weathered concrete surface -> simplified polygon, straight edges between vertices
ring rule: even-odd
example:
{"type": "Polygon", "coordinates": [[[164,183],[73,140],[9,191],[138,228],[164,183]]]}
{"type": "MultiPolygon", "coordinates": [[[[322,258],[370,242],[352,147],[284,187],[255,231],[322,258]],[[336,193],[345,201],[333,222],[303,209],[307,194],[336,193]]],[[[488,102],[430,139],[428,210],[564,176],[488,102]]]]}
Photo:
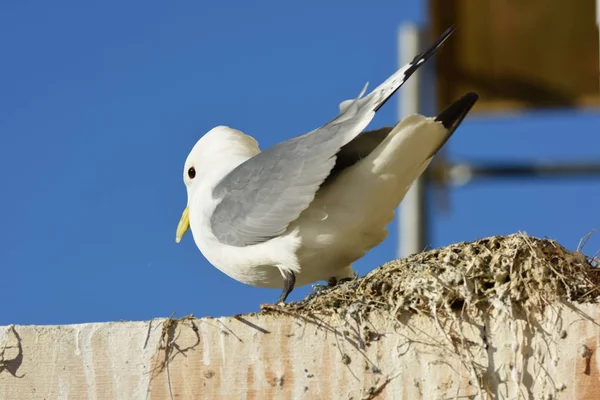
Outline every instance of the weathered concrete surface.
{"type": "Polygon", "coordinates": [[[473,398],[600,399],[600,357],[596,350],[600,344],[600,306],[565,304],[548,307],[538,321],[527,323],[516,315],[511,319],[506,312],[491,315],[480,324],[454,321],[455,317],[435,318],[401,313],[399,318],[391,321],[384,315],[373,315],[362,322],[360,316],[333,316],[320,320],[290,315],[249,315],[236,318],[164,320],[55,326],[12,326],[0,328],[0,399],[220,399],[420,399],[473,398]]]}

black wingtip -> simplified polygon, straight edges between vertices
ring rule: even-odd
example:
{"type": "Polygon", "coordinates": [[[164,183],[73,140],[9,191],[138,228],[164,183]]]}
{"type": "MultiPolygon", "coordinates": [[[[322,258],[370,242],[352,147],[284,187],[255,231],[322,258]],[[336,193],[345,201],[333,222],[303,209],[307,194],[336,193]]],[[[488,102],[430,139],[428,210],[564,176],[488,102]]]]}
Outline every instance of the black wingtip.
{"type": "Polygon", "coordinates": [[[414,65],[418,63],[422,63],[428,59],[437,52],[437,51],[451,35],[456,29],[456,25],[453,24],[447,29],[442,34],[437,40],[434,44],[424,51],[420,53],[413,59],[412,64],[414,65]],[[420,62],[418,61],[423,60],[420,62]]]}
{"type": "Polygon", "coordinates": [[[436,122],[440,122],[448,131],[444,139],[430,156],[434,156],[445,144],[460,125],[473,106],[479,98],[478,93],[470,92],[454,102],[441,112],[438,115],[435,119],[436,122]]]}
{"type": "Polygon", "coordinates": [[[425,50],[414,57],[412,61],[408,64],[408,68],[404,72],[400,85],[393,91],[386,96],[374,109],[376,113],[405,82],[430,58],[433,56],[456,29],[456,25],[451,25],[436,41],[436,42],[425,50]]]}
{"type": "Polygon", "coordinates": [[[469,92],[454,102],[441,112],[438,115],[435,119],[436,122],[440,122],[445,128],[449,130],[449,135],[451,135],[458,127],[479,98],[478,94],[473,92],[469,92]]]}

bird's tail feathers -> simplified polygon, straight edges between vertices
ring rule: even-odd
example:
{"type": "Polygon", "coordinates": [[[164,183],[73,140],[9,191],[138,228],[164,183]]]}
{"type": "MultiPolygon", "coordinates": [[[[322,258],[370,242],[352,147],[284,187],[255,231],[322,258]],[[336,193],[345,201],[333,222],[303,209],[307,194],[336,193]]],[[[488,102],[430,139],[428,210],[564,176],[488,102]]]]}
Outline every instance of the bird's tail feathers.
{"type": "Polygon", "coordinates": [[[373,162],[373,168],[372,172],[376,175],[384,175],[388,173],[400,174],[404,171],[412,170],[429,158],[428,156],[445,135],[445,128],[439,124],[435,123],[432,118],[428,118],[418,114],[413,114],[403,119],[397,124],[393,128],[384,141],[368,156],[373,162]]]}
{"type": "Polygon", "coordinates": [[[479,95],[473,93],[468,93],[444,109],[436,118],[430,118],[417,114],[410,115],[399,122],[391,131],[383,142],[368,156],[373,158],[374,172],[384,174],[387,172],[400,173],[404,171],[419,169],[421,165],[429,163],[434,155],[441,149],[462,122],[477,100],[479,95]]]}

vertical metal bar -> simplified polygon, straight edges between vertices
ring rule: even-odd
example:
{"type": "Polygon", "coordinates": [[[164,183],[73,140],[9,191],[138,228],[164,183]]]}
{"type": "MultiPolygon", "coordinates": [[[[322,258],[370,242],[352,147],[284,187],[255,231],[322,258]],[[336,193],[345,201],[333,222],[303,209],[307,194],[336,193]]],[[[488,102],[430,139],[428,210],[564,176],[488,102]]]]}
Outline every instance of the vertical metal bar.
{"type": "MultiPolygon", "coordinates": [[[[426,184],[424,176],[421,176],[413,185],[404,198],[399,208],[399,244],[398,253],[399,257],[406,257],[411,254],[420,252],[425,248],[427,234],[426,230],[427,224],[426,217],[425,196],[426,184]]],[[[411,61],[420,49],[421,36],[420,29],[415,24],[408,22],[401,24],[398,33],[398,47],[399,65],[401,66],[411,61]]],[[[398,121],[411,114],[419,112],[421,100],[419,90],[419,86],[421,72],[417,71],[402,87],[399,92],[398,121]]]]}

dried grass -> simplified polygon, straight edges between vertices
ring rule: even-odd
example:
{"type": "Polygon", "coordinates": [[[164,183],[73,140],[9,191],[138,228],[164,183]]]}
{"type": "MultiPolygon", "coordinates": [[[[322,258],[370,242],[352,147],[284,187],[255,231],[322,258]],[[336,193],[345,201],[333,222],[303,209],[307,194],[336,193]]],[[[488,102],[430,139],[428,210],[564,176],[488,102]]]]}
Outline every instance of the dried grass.
{"type": "MultiPolygon", "coordinates": [[[[509,307],[516,304],[531,313],[557,301],[586,302],[596,302],[599,296],[600,269],[594,267],[591,260],[581,253],[569,251],[555,241],[530,237],[522,233],[491,237],[468,243],[460,243],[390,262],[374,270],[364,277],[312,295],[303,301],[286,305],[279,310],[308,315],[328,315],[339,314],[341,310],[363,314],[375,310],[398,314],[403,311],[410,311],[434,316],[454,310],[471,313],[481,311],[489,307],[509,307]]],[[[266,307],[263,313],[278,312],[278,307],[266,307]]]]}

